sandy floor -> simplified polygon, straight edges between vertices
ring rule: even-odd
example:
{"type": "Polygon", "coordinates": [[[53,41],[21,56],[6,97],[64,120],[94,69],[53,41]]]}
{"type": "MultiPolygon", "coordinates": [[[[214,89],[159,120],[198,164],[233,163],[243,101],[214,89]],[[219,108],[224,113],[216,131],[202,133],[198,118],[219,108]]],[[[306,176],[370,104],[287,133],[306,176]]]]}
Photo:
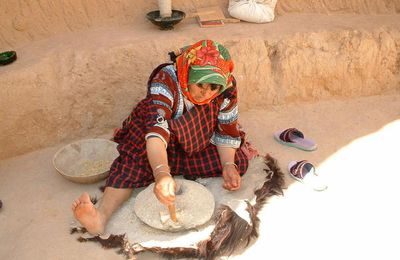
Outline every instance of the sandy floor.
{"type": "MultiPolygon", "coordinates": [[[[398,221],[400,214],[396,208],[400,192],[397,186],[400,172],[397,166],[400,126],[400,93],[394,94],[346,100],[336,100],[311,104],[299,104],[281,107],[273,107],[270,111],[256,110],[242,113],[240,118],[250,137],[262,153],[269,153],[276,158],[286,174],[286,164],[292,160],[308,159],[315,164],[319,173],[328,179],[329,187],[325,192],[314,192],[286,177],[288,186],[283,197],[277,197],[264,207],[261,214],[260,238],[246,251],[232,259],[294,259],[377,259],[400,259],[400,253],[397,246],[400,227],[398,221]],[[316,152],[305,152],[277,144],[272,137],[273,131],[292,126],[297,127],[320,144],[316,152]]],[[[83,191],[98,193],[98,185],[78,185],[66,180],[53,169],[51,161],[53,155],[61,145],[6,160],[0,162],[0,198],[3,202],[3,207],[0,211],[0,259],[124,259],[110,250],[106,251],[91,243],[82,244],[76,241],[76,236],[69,235],[69,225],[72,219],[70,208],[71,201],[83,191]]],[[[159,259],[153,255],[140,255],[138,259],[159,259]]]]}

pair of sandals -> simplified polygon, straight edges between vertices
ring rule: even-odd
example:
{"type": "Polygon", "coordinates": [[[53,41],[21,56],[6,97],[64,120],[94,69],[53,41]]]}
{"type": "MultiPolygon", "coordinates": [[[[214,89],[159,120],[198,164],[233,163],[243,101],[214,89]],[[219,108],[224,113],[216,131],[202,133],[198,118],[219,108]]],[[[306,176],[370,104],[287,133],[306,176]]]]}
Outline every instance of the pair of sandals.
{"type": "MultiPolygon", "coordinates": [[[[317,191],[322,191],[327,189],[327,185],[319,178],[317,173],[313,164],[306,160],[302,160],[300,161],[292,161],[288,164],[288,168],[289,174],[292,178],[308,186],[317,191]]],[[[297,148],[306,151],[313,151],[317,149],[317,144],[313,140],[306,138],[303,133],[299,130],[295,128],[289,128],[282,131],[276,132],[273,137],[281,144],[297,148]]]]}

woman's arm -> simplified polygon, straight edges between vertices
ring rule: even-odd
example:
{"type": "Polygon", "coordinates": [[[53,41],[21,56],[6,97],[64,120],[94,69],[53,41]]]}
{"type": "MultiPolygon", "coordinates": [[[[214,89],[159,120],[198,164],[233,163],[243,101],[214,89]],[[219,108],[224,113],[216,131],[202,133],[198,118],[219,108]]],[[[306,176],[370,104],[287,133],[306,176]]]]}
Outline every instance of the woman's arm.
{"type": "Polygon", "coordinates": [[[153,172],[155,181],[154,192],[160,202],[167,205],[171,204],[175,199],[175,187],[176,185],[170,173],[170,169],[168,165],[168,159],[166,149],[168,145],[170,136],[169,127],[167,122],[172,116],[176,93],[177,86],[173,76],[175,72],[172,66],[165,66],[154,75],[151,78],[148,94],[151,99],[151,102],[146,117],[146,136],[145,134],[147,157],[153,172]]]}
{"type": "Polygon", "coordinates": [[[240,188],[241,182],[241,178],[238,169],[238,167],[234,162],[236,150],[240,146],[241,142],[240,134],[237,123],[238,118],[237,95],[236,85],[234,84],[231,88],[227,89],[224,95],[224,100],[221,106],[218,116],[218,126],[211,139],[211,143],[217,146],[221,164],[223,168],[222,171],[222,175],[224,179],[223,188],[230,190],[236,190],[240,188]]]}
{"type": "Polygon", "coordinates": [[[176,184],[170,173],[170,169],[168,165],[168,158],[166,148],[163,140],[157,137],[151,137],[146,140],[146,147],[148,160],[152,169],[155,180],[154,192],[159,201],[164,204],[168,205],[173,203],[175,199],[175,194],[176,184]]]}
{"type": "Polygon", "coordinates": [[[240,188],[241,184],[241,179],[237,166],[234,162],[235,162],[234,158],[235,158],[236,149],[231,147],[217,146],[217,148],[221,164],[223,168],[222,170],[222,174],[224,181],[223,187],[228,190],[237,190],[240,188]]]}

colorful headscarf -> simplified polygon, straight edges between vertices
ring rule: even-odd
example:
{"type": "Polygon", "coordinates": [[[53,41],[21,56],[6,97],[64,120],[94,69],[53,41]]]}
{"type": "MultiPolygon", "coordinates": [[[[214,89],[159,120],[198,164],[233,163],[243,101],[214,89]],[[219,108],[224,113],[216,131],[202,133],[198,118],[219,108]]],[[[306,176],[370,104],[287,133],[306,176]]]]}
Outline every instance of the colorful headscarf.
{"type": "Polygon", "coordinates": [[[233,62],[227,49],[223,45],[211,40],[202,40],[190,46],[182,48],[180,53],[176,59],[176,64],[178,76],[178,80],[184,95],[193,103],[200,105],[205,104],[209,102],[228,88],[230,87],[233,79],[231,72],[232,73],[234,66],[233,62]],[[199,84],[201,83],[220,84],[222,87],[219,93],[207,100],[200,102],[196,102],[192,97],[188,89],[188,84],[199,84]]]}

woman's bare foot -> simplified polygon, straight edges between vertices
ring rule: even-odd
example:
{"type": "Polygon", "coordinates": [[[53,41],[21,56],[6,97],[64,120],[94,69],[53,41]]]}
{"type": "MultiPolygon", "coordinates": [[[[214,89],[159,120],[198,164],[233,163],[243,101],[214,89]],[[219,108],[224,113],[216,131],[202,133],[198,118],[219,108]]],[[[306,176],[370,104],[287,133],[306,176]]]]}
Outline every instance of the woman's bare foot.
{"type": "Polygon", "coordinates": [[[103,234],[105,226],[105,221],[101,214],[91,201],[89,194],[85,192],[77,199],[73,202],[72,206],[72,210],[76,219],[86,228],[88,232],[94,235],[103,234]]]}

